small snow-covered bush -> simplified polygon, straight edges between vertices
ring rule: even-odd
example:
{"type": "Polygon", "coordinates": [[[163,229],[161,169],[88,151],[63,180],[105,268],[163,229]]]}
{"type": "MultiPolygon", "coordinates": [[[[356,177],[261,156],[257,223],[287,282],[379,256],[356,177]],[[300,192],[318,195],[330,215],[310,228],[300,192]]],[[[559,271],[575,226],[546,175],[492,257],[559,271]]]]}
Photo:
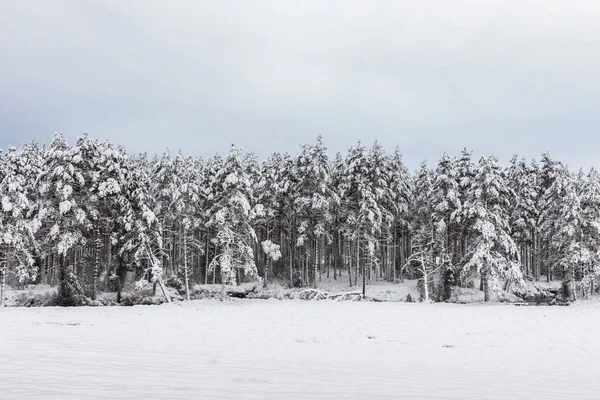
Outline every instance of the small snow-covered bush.
{"type": "Polygon", "coordinates": [[[328,294],[319,290],[315,289],[307,289],[302,291],[298,294],[298,298],[299,298],[303,300],[322,300],[327,298],[328,294]]]}
{"type": "Polygon", "coordinates": [[[22,293],[14,297],[11,301],[11,306],[20,307],[39,307],[54,306],[58,305],[58,301],[57,296],[55,293],[34,294],[30,292],[28,293],[22,293]]]}
{"type": "Polygon", "coordinates": [[[129,293],[123,295],[121,299],[121,305],[125,306],[144,305],[157,305],[161,304],[165,302],[164,298],[161,296],[145,296],[139,292],[135,292],[129,293]]]}

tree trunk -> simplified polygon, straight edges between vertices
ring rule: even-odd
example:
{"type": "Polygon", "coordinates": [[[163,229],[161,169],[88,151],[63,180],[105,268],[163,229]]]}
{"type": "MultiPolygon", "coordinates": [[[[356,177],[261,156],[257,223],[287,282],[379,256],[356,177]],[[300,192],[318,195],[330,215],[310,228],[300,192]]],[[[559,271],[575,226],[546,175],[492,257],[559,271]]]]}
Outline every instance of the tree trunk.
{"type": "Polygon", "coordinates": [[[107,287],[110,287],[110,278],[112,270],[112,244],[110,240],[110,234],[109,234],[107,242],[107,252],[106,259],[107,257],[106,274],[106,281],[107,287]]]}
{"type": "Polygon", "coordinates": [[[67,277],[67,273],[65,261],[65,257],[64,253],[60,253],[59,256],[59,294],[61,305],[67,305],[67,301],[70,296],[70,291],[68,286],[67,277]]]}
{"type": "Polygon", "coordinates": [[[339,267],[340,245],[339,237],[339,233],[335,232],[337,233],[334,233],[334,237],[332,246],[333,258],[333,279],[337,281],[337,271],[339,267]]]}
{"type": "Polygon", "coordinates": [[[293,288],[294,286],[293,275],[293,266],[294,254],[291,239],[290,241],[290,245],[289,264],[289,274],[290,284],[290,288],[293,288]]]}
{"type": "Polygon", "coordinates": [[[576,281],[575,272],[575,268],[573,267],[571,272],[572,272],[571,276],[572,294],[572,298],[573,300],[577,300],[576,287],[576,281]]]}
{"type": "Polygon", "coordinates": [[[357,286],[358,284],[358,278],[360,266],[360,239],[358,239],[355,244],[356,255],[355,264],[355,274],[354,281],[357,286]]]}
{"type": "Polygon", "coordinates": [[[482,280],[484,292],[484,301],[487,302],[490,300],[489,285],[488,279],[488,275],[486,271],[485,270],[482,274],[482,280]]]}
{"type": "MultiPolygon", "coordinates": [[[[264,265],[264,272],[263,287],[266,288],[267,286],[268,277],[269,259],[270,261],[269,255],[265,254],[266,260],[265,258],[264,265]]],[[[267,226],[267,240],[269,240],[269,235],[270,237],[269,231],[267,226]]],[[[257,252],[261,250],[263,249],[259,249],[257,252]]]]}
{"type": "Polygon", "coordinates": [[[0,265],[0,306],[3,306],[5,301],[6,285],[6,267],[2,264],[5,264],[3,263],[1,264],[0,265]]]}
{"type": "Polygon", "coordinates": [[[426,265],[422,261],[423,271],[423,276],[424,294],[424,298],[425,302],[429,303],[429,276],[428,274],[426,265]]]}
{"type": "Polygon", "coordinates": [[[205,279],[203,283],[208,284],[209,263],[209,233],[207,230],[206,234],[205,249],[205,279]]]}
{"type": "MultiPolygon", "coordinates": [[[[213,285],[216,284],[217,269],[217,265],[215,265],[213,270],[212,273],[212,283],[213,285]]],[[[214,253],[216,256],[218,249],[216,243],[214,246],[214,253]]],[[[222,284],[224,283],[222,282],[221,282],[222,284]]]]}
{"type": "Polygon", "coordinates": [[[348,244],[348,256],[349,254],[348,261],[348,273],[349,283],[349,287],[352,287],[352,274],[353,254],[353,245],[351,240],[348,244]]]}
{"type": "Polygon", "coordinates": [[[319,282],[322,282],[322,277],[324,267],[325,269],[326,264],[328,269],[327,253],[325,245],[324,239],[321,239],[320,251],[319,258],[319,271],[318,269],[319,275],[319,282]]]}
{"type": "Polygon", "coordinates": [[[92,300],[96,300],[97,296],[97,283],[99,271],[100,260],[101,244],[100,229],[100,225],[97,221],[96,228],[96,241],[95,256],[93,276],[92,292],[91,294],[92,300]]]}
{"type": "Polygon", "coordinates": [[[318,238],[316,238],[314,244],[314,248],[313,255],[314,259],[313,270],[313,288],[316,289],[317,285],[318,264],[318,238]]]}
{"type": "Polygon", "coordinates": [[[186,298],[189,302],[190,299],[189,280],[188,266],[187,249],[187,230],[188,229],[184,228],[183,233],[183,248],[184,268],[185,284],[186,294],[186,298]]]}
{"type": "Polygon", "coordinates": [[[392,283],[396,284],[396,272],[397,252],[397,239],[394,230],[393,245],[393,246],[391,250],[391,255],[392,261],[391,259],[392,277],[392,283]]]}
{"type": "Polygon", "coordinates": [[[53,252],[50,256],[50,276],[49,283],[51,286],[55,286],[56,282],[57,271],[58,269],[56,262],[56,258],[53,252]]]}
{"type": "Polygon", "coordinates": [[[331,256],[333,252],[333,245],[334,247],[333,243],[331,246],[325,245],[324,246],[325,261],[326,267],[326,276],[329,280],[330,277],[331,261],[331,256]]]}
{"type": "MultiPolygon", "coordinates": [[[[126,274],[125,272],[125,277],[119,276],[119,280],[117,288],[117,303],[121,303],[122,294],[122,290],[125,282],[126,274]]],[[[118,257],[119,259],[119,264],[118,269],[120,273],[120,276],[123,269],[123,263],[122,256],[120,253],[118,257]]]]}
{"type": "Polygon", "coordinates": [[[264,272],[264,278],[263,287],[266,288],[268,284],[269,270],[269,265],[271,261],[269,258],[268,258],[265,263],[264,272]]]}
{"type": "MultiPolygon", "coordinates": [[[[366,292],[366,263],[364,259],[362,262],[362,293],[363,297],[365,296],[366,292]]],[[[370,266],[371,268],[371,265],[370,266]]]]}
{"type": "Polygon", "coordinates": [[[539,247],[537,235],[535,231],[533,231],[533,247],[531,250],[531,260],[532,264],[531,266],[533,274],[533,279],[538,280],[538,276],[539,256],[539,247]]]}

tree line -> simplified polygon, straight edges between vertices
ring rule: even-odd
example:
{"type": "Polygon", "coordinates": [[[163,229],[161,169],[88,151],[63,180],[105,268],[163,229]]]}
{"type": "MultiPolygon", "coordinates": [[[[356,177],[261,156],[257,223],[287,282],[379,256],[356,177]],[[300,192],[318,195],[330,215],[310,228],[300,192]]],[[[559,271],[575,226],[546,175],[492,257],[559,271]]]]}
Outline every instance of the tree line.
{"type": "Polygon", "coordinates": [[[442,289],[440,299],[448,299],[452,287],[469,285],[473,276],[479,276],[485,299],[526,279],[562,280],[570,296],[592,293],[599,270],[600,198],[600,176],[595,169],[574,172],[547,154],[530,161],[515,156],[503,167],[494,155],[474,160],[466,148],[457,158],[444,154],[434,166],[424,163],[412,174],[404,164],[400,151],[387,152],[377,142],[368,148],[360,143],[331,158],[320,136],[314,144],[304,145],[296,155],[275,153],[260,163],[255,155],[232,146],[227,155],[203,159],[168,152],[155,156],[128,154],[123,147],[83,135],[70,145],[62,134],[56,134],[48,147],[32,142],[18,148],[10,147],[0,158],[0,273],[2,302],[7,278],[19,284],[38,283],[57,285],[62,305],[75,304],[77,295],[95,299],[100,291],[122,291],[128,280],[162,282],[163,277],[180,279],[189,298],[190,285],[198,283],[236,284],[247,281],[284,282],[290,286],[316,286],[323,277],[347,280],[349,286],[365,287],[369,282],[420,278],[427,290],[435,281],[442,289]]]}

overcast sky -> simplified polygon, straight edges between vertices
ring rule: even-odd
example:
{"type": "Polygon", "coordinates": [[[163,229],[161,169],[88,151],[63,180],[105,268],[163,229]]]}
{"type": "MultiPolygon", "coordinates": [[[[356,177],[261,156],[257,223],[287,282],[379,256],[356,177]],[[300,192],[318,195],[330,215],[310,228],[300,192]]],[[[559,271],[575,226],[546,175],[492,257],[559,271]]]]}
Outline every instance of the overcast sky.
{"type": "Polygon", "coordinates": [[[91,136],[123,144],[131,152],[161,152],[166,148],[204,157],[226,152],[232,142],[264,158],[274,151],[297,152],[301,143],[311,143],[322,133],[332,155],[360,141],[370,145],[375,139],[391,150],[398,145],[411,169],[424,159],[435,162],[444,151],[457,155],[465,145],[478,155],[494,153],[506,162],[513,152],[531,158],[548,151],[574,168],[600,165],[600,3],[596,0],[421,0],[417,1],[337,0],[163,0],[0,0],[0,148],[36,140],[47,144],[56,130],[72,138],[87,130],[91,136]]]}

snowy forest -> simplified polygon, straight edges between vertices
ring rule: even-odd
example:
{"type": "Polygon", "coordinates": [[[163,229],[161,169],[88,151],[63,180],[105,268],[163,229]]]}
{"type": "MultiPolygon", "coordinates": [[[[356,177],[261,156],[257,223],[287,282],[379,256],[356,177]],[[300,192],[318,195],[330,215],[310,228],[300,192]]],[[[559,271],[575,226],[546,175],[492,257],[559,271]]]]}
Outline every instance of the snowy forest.
{"type": "Polygon", "coordinates": [[[400,282],[406,279],[419,279],[429,298],[446,301],[453,287],[472,285],[475,276],[487,302],[496,294],[528,280],[560,281],[569,299],[595,292],[594,280],[600,273],[600,176],[595,169],[574,171],[545,153],[538,159],[528,160],[515,156],[504,165],[493,155],[474,160],[468,149],[453,157],[444,153],[436,164],[423,163],[413,174],[404,164],[400,150],[388,151],[378,144],[353,146],[344,154],[329,155],[321,137],[312,144],[302,146],[297,155],[274,153],[263,162],[233,145],[225,156],[216,155],[205,160],[167,151],[160,156],[130,155],[123,147],[83,135],[70,144],[62,134],[56,134],[48,147],[32,142],[19,148],[9,147],[0,157],[0,276],[2,283],[1,303],[7,286],[42,284],[57,286],[60,305],[78,305],[82,296],[93,300],[102,292],[121,292],[125,286],[151,284],[161,288],[167,280],[179,280],[188,299],[192,284],[236,285],[246,282],[317,288],[324,277],[339,280],[364,292],[367,285],[377,281],[400,282]]]}

